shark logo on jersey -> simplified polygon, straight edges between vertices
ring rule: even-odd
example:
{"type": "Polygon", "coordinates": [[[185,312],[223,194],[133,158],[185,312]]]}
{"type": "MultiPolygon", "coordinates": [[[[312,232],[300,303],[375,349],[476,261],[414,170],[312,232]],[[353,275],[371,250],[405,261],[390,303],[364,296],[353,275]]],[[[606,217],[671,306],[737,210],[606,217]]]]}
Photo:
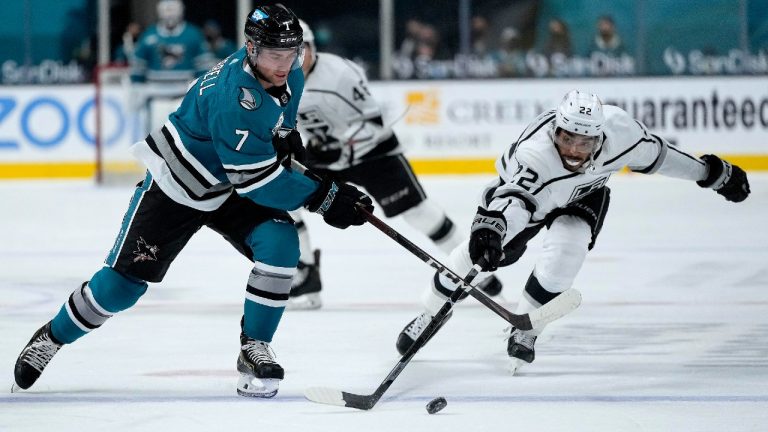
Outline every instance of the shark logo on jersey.
{"type": "Polygon", "coordinates": [[[132,262],[153,261],[157,261],[157,254],[159,251],[159,247],[154,245],[149,245],[142,237],[137,240],[137,249],[133,253],[135,256],[132,262]]]}
{"type": "Polygon", "coordinates": [[[282,125],[284,120],[284,113],[281,112],[276,124],[275,125],[272,130],[272,136],[275,136],[278,132],[282,125]]]}
{"type": "Polygon", "coordinates": [[[568,202],[572,202],[594,191],[599,189],[605,185],[610,177],[601,177],[589,183],[581,185],[575,187],[570,198],[569,198],[568,202]]]}
{"type": "Polygon", "coordinates": [[[241,87],[239,95],[239,103],[241,107],[247,110],[252,111],[260,107],[262,101],[262,97],[259,93],[251,89],[241,87]]]}

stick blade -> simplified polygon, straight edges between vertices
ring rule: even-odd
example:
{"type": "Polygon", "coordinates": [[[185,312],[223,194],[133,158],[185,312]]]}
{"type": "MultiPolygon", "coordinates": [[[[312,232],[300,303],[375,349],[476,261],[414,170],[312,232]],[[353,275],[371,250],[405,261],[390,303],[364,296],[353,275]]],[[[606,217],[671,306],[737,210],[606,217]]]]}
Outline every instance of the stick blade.
{"type": "Polygon", "coordinates": [[[343,398],[343,392],[338,390],[325,387],[310,387],[305,389],[304,396],[309,400],[313,402],[324,404],[340,406],[347,406],[343,398]]]}
{"type": "Polygon", "coordinates": [[[358,395],[326,387],[310,387],[305,389],[304,394],[307,399],[316,403],[354,408],[362,410],[370,410],[375,403],[371,397],[358,395]]]}
{"type": "Polygon", "coordinates": [[[532,328],[537,328],[550,323],[562,317],[576,309],[581,304],[582,298],[581,293],[574,288],[570,288],[562,293],[546,304],[539,308],[529,313],[529,318],[531,322],[532,328]]]}

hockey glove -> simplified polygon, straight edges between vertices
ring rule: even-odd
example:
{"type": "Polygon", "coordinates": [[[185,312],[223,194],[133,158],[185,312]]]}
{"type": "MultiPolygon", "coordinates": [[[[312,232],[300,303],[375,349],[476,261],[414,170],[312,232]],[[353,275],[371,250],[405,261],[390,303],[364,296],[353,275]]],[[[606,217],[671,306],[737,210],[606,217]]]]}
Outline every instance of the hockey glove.
{"type": "Polygon", "coordinates": [[[323,165],[329,165],[340,159],[342,155],[341,144],[340,142],[336,141],[329,143],[325,143],[316,137],[312,137],[307,144],[307,160],[310,165],[320,164],[323,165]]]}
{"type": "Polygon", "coordinates": [[[289,167],[291,162],[291,158],[301,163],[304,163],[306,159],[306,154],[300,134],[296,129],[280,128],[273,137],[272,142],[274,148],[277,155],[277,158],[284,166],[289,167]]]}
{"type": "Polygon", "coordinates": [[[506,221],[504,216],[501,212],[487,210],[479,206],[477,213],[472,224],[469,245],[469,251],[472,262],[480,265],[483,271],[496,271],[503,256],[502,240],[506,230],[506,221]]]}
{"type": "Polygon", "coordinates": [[[372,212],[374,208],[370,197],[353,186],[327,178],[321,181],[320,187],[305,205],[308,210],[322,215],[326,223],[340,229],[345,229],[351,225],[362,225],[366,220],[363,214],[358,207],[360,203],[367,211],[372,212]]]}
{"type": "Polygon", "coordinates": [[[711,188],[721,195],[727,200],[733,202],[740,202],[746,199],[750,192],[750,188],[746,174],[741,168],[726,161],[714,155],[709,154],[700,157],[708,166],[708,174],[706,178],[696,183],[703,188],[711,188]]]}

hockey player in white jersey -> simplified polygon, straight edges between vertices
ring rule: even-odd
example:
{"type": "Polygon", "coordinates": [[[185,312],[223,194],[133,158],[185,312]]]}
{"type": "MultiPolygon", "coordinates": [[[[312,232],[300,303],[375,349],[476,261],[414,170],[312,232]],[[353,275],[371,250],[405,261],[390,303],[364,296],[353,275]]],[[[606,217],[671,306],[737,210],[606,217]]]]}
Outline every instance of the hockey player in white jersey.
{"type": "MultiPolygon", "coordinates": [[[[545,304],[570,287],[582,266],[587,253],[594,245],[609,206],[610,191],[606,184],[611,175],[627,166],[633,173],[658,174],[696,182],[700,187],[712,189],[729,201],[742,202],[750,193],[747,177],[742,169],[711,154],[698,158],[672,145],[666,140],[652,133],[641,123],[616,106],[603,105],[597,96],[575,90],[568,93],[556,109],[544,112],[532,122],[495,163],[500,177],[487,186],[480,196],[479,206],[471,228],[470,240],[458,246],[450,255],[448,266],[460,274],[466,274],[474,264],[480,264],[486,273],[516,262],[526,250],[526,245],[543,227],[547,227],[542,250],[518,303],[517,313],[527,313],[545,304]]],[[[432,285],[423,295],[425,311],[409,323],[399,335],[396,345],[401,354],[411,346],[456,286],[449,279],[435,275],[432,285]]],[[[534,343],[542,328],[526,332],[510,327],[507,340],[507,348],[512,372],[535,359],[534,343]]]]}
{"type": "MultiPolygon", "coordinates": [[[[463,240],[454,224],[441,208],[429,199],[417,179],[390,125],[384,124],[380,107],[367,88],[368,81],[363,70],[353,62],[330,53],[316,51],[312,29],[300,19],[304,32],[305,52],[304,69],[306,82],[304,94],[299,109],[298,127],[307,148],[307,164],[313,171],[362,186],[378,203],[387,217],[402,216],[407,223],[430,238],[444,253],[448,253],[463,240]]],[[[297,274],[294,280],[288,304],[289,309],[316,309],[321,307],[320,291],[322,286],[319,269],[320,252],[312,249],[309,233],[298,212],[290,214],[296,220],[300,238],[301,255],[297,274]]],[[[487,279],[481,288],[489,295],[497,295],[502,287],[497,278],[493,277],[487,279]]]]}

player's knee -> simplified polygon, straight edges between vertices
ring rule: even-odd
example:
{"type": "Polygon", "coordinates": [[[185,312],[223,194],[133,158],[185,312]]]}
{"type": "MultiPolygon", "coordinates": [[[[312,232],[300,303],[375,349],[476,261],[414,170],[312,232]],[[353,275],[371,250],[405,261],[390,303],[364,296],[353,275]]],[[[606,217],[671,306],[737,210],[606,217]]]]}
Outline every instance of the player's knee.
{"type": "Polygon", "coordinates": [[[94,299],[99,306],[107,311],[114,313],[127,309],[134,305],[142,295],[146,292],[148,285],[144,280],[138,279],[117,271],[109,267],[104,267],[95,273],[88,283],[94,299]]]}
{"type": "Polygon", "coordinates": [[[419,231],[431,237],[437,233],[447,219],[450,224],[450,220],[446,218],[445,213],[435,204],[431,200],[427,199],[402,212],[402,216],[407,223],[419,231]]]}
{"type": "Polygon", "coordinates": [[[259,225],[252,231],[247,240],[252,252],[252,257],[254,261],[277,267],[295,268],[298,263],[300,253],[298,236],[296,227],[291,223],[287,221],[273,219],[265,222],[259,225]]]}
{"type": "Polygon", "coordinates": [[[543,249],[535,268],[534,273],[540,283],[551,292],[561,292],[571,287],[573,281],[579,272],[586,257],[591,239],[591,231],[587,222],[577,216],[562,216],[553,222],[543,242],[543,249]]]}
{"type": "Polygon", "coordinates": [[[446,215],[442,209],[429,199],[421,202],[417,205],[409,209],[402,214],[407,223],[428,237],[445,253],[449,253],[463,240],[463,236],[459,232],[452,220],[446,215]]]}
{"type": "Polygon", "coordinates": [[[591,238],[591,230],[589,224],[581,218],[574,216],[564,216],[556,219],[551,225],[543,242],[543,249],[552,253],[579,258],[586,256],[591,238]]]}

